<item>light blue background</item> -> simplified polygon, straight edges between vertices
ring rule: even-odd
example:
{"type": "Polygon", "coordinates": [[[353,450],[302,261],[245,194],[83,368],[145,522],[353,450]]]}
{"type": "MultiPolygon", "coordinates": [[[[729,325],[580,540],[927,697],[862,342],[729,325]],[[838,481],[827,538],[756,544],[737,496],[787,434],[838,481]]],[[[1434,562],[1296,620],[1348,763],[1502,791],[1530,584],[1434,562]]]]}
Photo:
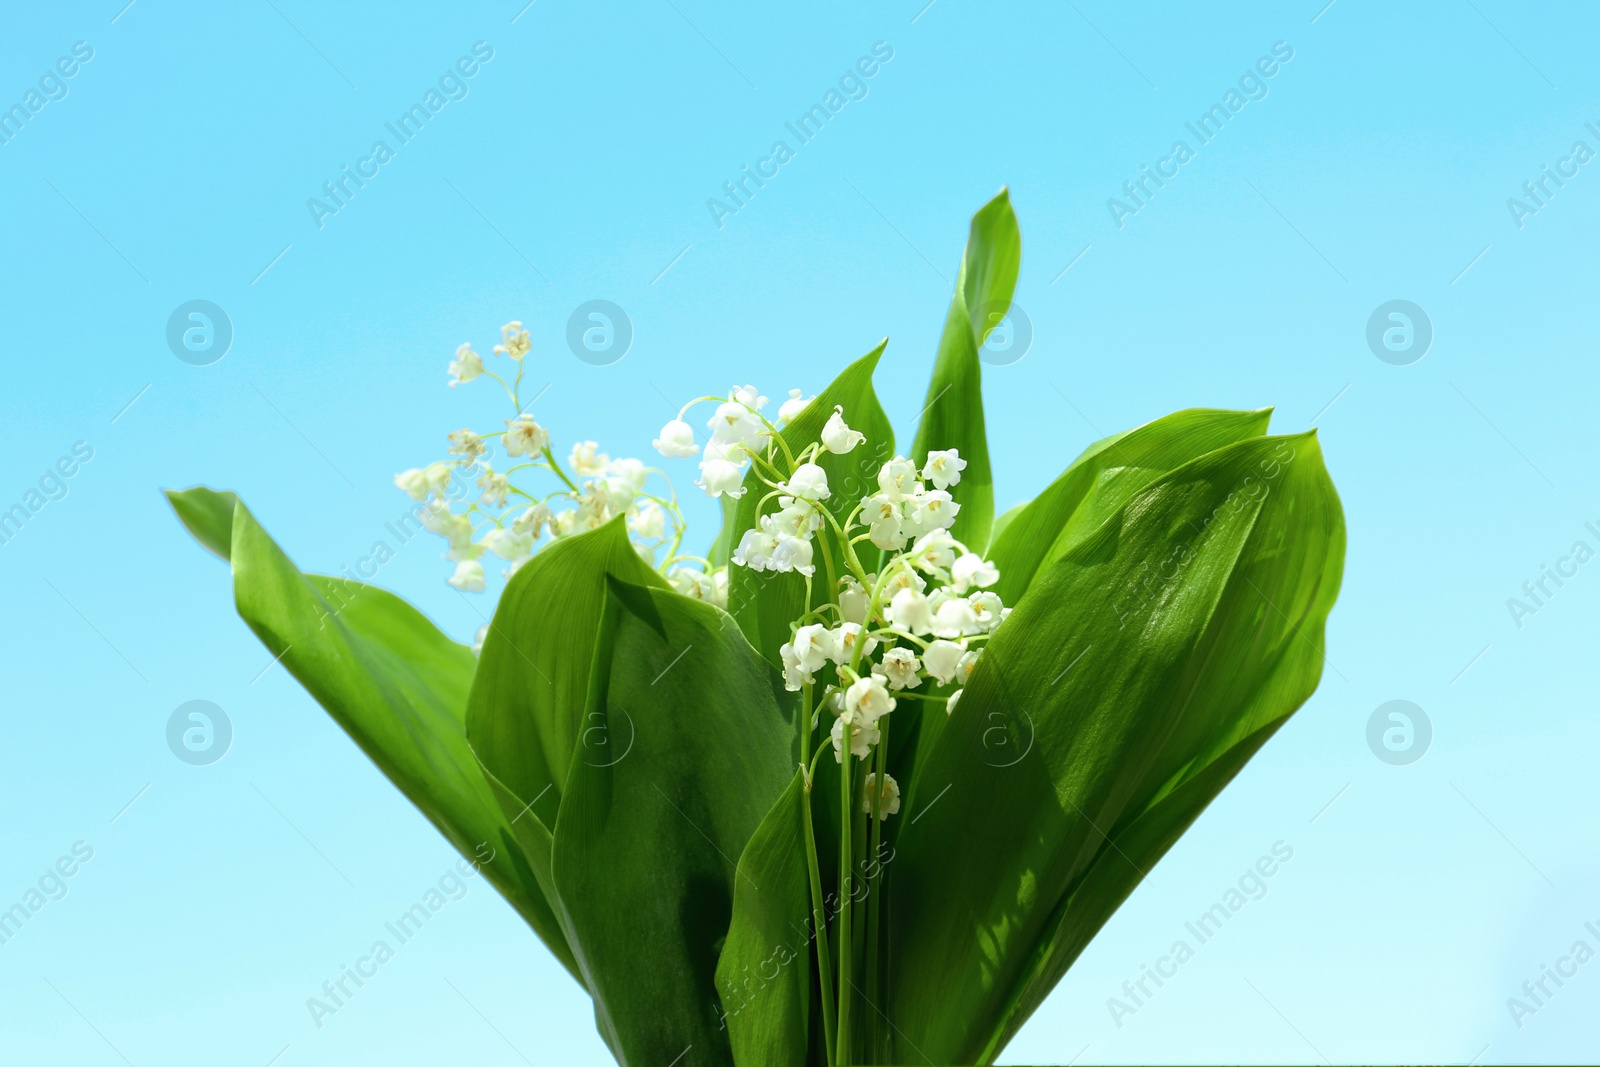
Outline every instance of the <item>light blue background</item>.
{"type": "MultiPolygon", "coordinates": [[[[1592,7],[1487,0],[1204,5],[911,2],[770,6],[694,0],[408,5],[110,0],[8,8],[0,41],[0,104],[15,102],[80,39],[95,56],[0,152],[0,310],[5,348],[0,507],[10,507],[78,440],[95,456],[0,552],[5,677],[0,903],[10,904],[79,839],[95,856],[0,954],[0,1060],[20,1064],[608,1063],[585,997],[488,886],[475,882],[319,1031],[304,1004],[454,861],[454,853],[266,653],[233,613],[226,569],[183,534],[157,489],[201,483],[236,489],[301,567],[333,572],[362,558],[406,504],[390,476],[443,454],[444,432],[505,417],[491,383],[448,391],[444,365],[462,340],[486,353],[504,319],[529,322],[538,414],[564,445],[593,436],[614,454],[642,455],[673,403],[738,382],[813,391],[887,333],[879,390],[908,441],[971,211],[1009,183],[1026,241],[1017,299],[1037,333],[1026,358],[985,375],[1000,504],[1028,498],[1090,440],[1185,406],[1277,407],[1276,428],[1316,426],[1347,511],[1351,546],[1322,686],[1122,908],[1008,1050],[1009,1062],[1592,1062],[1600,962],[1591,962],[1519,1030],[1505,1002],[1600,920],[1595,625],[1600,563],[1590,564],[1519,630],[1505,602],[1600,521],[1594,412],[1600,163],[1590,163],[1519,230],[1505,203],[1599,121],[1592,7]],[[305,203],[480,39],[495,57],[339,214],[317,228],[305,203]],[[720,231],[705,204],[880,39],[895,58],[720,231]],[[1106,1003],[1278,840],[1295,856],[1228,926],[1119,1029],[1106,1003]],[[1120,231],[1105,205],[1279,40],[1295,58],[1120,231]],[[626,307],[637,333],[626,359],[601,368],[576,360],[562,341],[569,311],[596,296],[626,307]],[[163,727],[176,705],[199,697],[224,706],[237,733],[221,763],[191,768],[167,750],[163,727]],[[222,362],[199,368],[176,360],[163,339],[170,311],[196,297],[225,307],[236,337],[222,362]],[[1437,336],[1420,363],[1391,367],[1365,345],[1368,314],[1394,297],[1425,307],[1437,336]],[[1366,747],[1367,717],[1396,697],[1422,705],[1436,734],[1421,762],[1390,767],[1366,747]]],[[[377,578],[468,640],[493,602],[453,592],[435,539],[416,539],[377,578]]],[[[691,515],[708,542],[714,513],[702,497],[691,515]]]]}

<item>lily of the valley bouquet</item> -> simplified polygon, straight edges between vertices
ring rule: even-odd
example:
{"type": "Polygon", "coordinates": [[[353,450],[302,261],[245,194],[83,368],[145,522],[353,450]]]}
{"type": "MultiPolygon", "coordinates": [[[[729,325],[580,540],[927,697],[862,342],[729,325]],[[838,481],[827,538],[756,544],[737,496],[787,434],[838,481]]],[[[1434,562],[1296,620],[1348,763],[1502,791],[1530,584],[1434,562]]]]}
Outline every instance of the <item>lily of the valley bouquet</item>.
{"type": "Polygon", "coordinates": [[[1033,500],[996,517],[980,390],[980,348],[1009,305],[1020,261],[1020,234],[1004,191],[976,214],[919,423],[909,448],[897,440],[872,387],[881,344],[816,394],[771,401],[748,384],[692,402],[654,440],[662,468],[578,442],[563,456],[520,392],[530,335],[513,321],[488,360],[463,344],[450,368],[457,384],[504,388],[512,414],[502,427],[449,433],[447,458],[397,476],[426,527],[446,540],[456,589],[484,590],[491,566],[509,578],[476,645],[457,644],[394,594],[341,577],[301,574],[234,495],[198,488],[168,494],[194,536],[231,563],[238,611],[258,637],[465,857],[492,856],[482,871],[593,999],[599,1032],[622,1064],[990,1063],[1139,881],[1317,685],[1344,553],[1343,516],[1313,433],[1265,436],[1270,411],[1185,410],[1091,445],[1033,500]],[[723,528],[698,557],[669,477],[678,468],[722,506],[723,528]]]}

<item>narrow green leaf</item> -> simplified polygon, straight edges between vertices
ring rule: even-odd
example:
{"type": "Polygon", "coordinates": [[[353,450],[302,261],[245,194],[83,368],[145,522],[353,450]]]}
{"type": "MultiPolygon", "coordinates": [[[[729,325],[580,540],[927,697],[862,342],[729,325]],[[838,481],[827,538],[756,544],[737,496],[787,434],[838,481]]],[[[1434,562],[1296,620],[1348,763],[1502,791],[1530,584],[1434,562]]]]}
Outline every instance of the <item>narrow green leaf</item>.
{"type": "Polygon", "coordinates": [[[764,817],[791,781],[799,751],[795,700],[783,690],[780,675],[751,649],[727,615],[708,605],[664,591],[615,582],[600,629],[585,718],[585,742],[575,749],[554,836],[553,870],[565,926],[596,1004],[597,1023],[622,1065],[668,1064],[691,1048],[695,1063],[730,1063],[732,1054],[714,979],[720,950],[733,916],[736,879],[758,892],[782,890],[735,866],[764,817]]]}
{"type": "Polygon", "coordinates": [[[953,299],[948,312],[924,406],[912,448],[912,458],[921,467],[929,450],[957,449],[968,464],[951,493],[962,508],[951,531],[956,538],[980,551],[989,543],[993,514],[993,483],[982,404],[980,348],[985,338],[1003,319],[1010,306],[1020,266],[1021,236],[1008,191],[1004,189],[974,215],[953,299]]]}
{"type": "MultiPolygon", "coordinates": [[[[836,406],[842,407],[846,424],[866,436],[849,454],[837,455],[825,451],[816,462],[826,471],[831,495],[824,504],[841,524],[863,497],[875,491],[878,468],[894,454],[893,429],[873,390],[872,375],[888,341],[851,364],[781,433],[792,452],[816,441],[836,406]]],[[[789,637],[789,625],[810,607],[833,599],[827,583],[830,570],[836,579],[847,572],[831,528],[817,534],[812,604],[807,606],[804,579],[796,573],[756,573],[736,565],[730,567],[729,610],[752,645],[772,663],[780,663],[779,648],[789,637]]],[[[745,531],[756,527],[759,515],[778,511],[775,498],[758,510],[758,504],[768,490],[753,470],[746,476],[734,523],[729,529],[729,546],[736,549],[745,531]]],[[[875,567],[876,553],[866,542],[856,548],[867,568],[875,567]]]]}
{"type": "Polygon", "coordinates": [[[1264,434],[1272,410],[1244,411],[1185,409],[1091,445],[1036,499],[1016,512],[995,535],[988,555],[1002,575],[994,589],[1008,605],[1017,603],[1037,575],[1077,544],[1136,493],[1180,465],[1217,448],[1264,434]]]}
{"type": "MultiPolygon", "coordinates": [[[[1065,966],[1059,960],[1100,928],[1133,885],[1132,876],[1089,881],[1108,849],[1150,812],[1151,843],[1137,848],[1151,863],[1233,775],[1256,744],[1312,694],[1322,673],[1324,624],[1339,587],[1345,540],[1342,513],[1314,435],[1247,439],[1196,458],[1146,486],[1042,572],[985,652],[913,787],[895,869],[890,1018],[933,1062],[971,1062],[997,1053],[996,1036],[1014,1032],[1065,966]]],[[[903,1046],[902,1063],[918,1054],[903,1046]]]]}
{"type": "Polygon", "coordinates": [[[465,858],[477,862],[493,851],[482,872],[576,977],[577,965],[537,880],[466,744],[463,717],[476,660],[470,649],[450,640],[412,607],[386,591],[342,578],[301,574],[234,495],[198,488],[169,494],[179,517],[203,545],[231,559],[238,612],[254,633],[382,771],[465,858]],[[220,533],[222,514],[231,513],[231,529],[225,539],[220,533]]]}
{"type": "Polygon", "coordinates": [[[814,930],[806,861],[804,804],[808,802],[799,770],[755,832],[739,860],[739,875],[734,890],[733,914],[726,941],[717,966],[716,979],[736,1065],[744,1067],[786,1064],[798,1067],[806,1065],[810,1030],[811,964],[814,930]]]}
{"type": "Polygon", "coordinates": [[[538,553],[512,577],[500,599],[483,645],[467,706],[466,733],[472,749],[519,830],[529,817],[537,820],[548,833],[554,826],[573,752],[581,732],[591,664],[610,575],[637,583],[664,586],[663,580],[636,554],[621,515],[597,530],[557,540],[538,553]]]}

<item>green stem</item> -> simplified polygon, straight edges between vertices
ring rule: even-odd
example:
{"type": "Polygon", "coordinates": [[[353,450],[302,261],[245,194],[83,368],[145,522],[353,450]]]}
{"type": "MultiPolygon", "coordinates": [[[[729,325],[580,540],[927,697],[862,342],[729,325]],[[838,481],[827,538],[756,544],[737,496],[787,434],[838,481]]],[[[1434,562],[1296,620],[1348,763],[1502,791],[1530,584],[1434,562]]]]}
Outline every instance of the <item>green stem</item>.
{"type": "Polygon", "coordinates": [[[811,805],[812,775],[806,768],[810,744],[813,686],[808,682],[804,687],[801,732],[801,762],[804,786],[803,811],[804,831],[812,907],[813,929],[812,936],[816,946],[818,972],[820,980],[825,1048],[829,1067],[833,1067],[837,1034],[835,1014],[831,955],[829,949],[826,913],[823,900],[811,805]]]}
{"type": "Polygon", "coordinates": [[[852,879],[853,853],[851,839],[851,780],[853,773],[851,750],[852,726],[848,721],[842,727],[840,758],[840,796],[841,810],[839,871],[840,903],[838,929],[839,943],[839,993],[835,1063],[840,1067],[848,1067],[851,1057],[850,1025],[852,977],[852,879]]]}
{"type": "MultiPolygon", "coordinates": [[[[880,958],[883,952],[879,923],[881,871],[882,812],[881,807],[885,781],[890,715],[879,719],[880,738],[875,755],[875,771],[874,786],[871,792],[871,849],[868,860],[871,872],[868,902],[866,980],[867,995],[877,1004],[883,1001],[883,991],[879,985],[880,958]]],[[[875,1011],[871,1017],[871,1033],[868,1047],[871,1058],[878,1060],[881,1034],[878,1015],[875,1011]]]]}

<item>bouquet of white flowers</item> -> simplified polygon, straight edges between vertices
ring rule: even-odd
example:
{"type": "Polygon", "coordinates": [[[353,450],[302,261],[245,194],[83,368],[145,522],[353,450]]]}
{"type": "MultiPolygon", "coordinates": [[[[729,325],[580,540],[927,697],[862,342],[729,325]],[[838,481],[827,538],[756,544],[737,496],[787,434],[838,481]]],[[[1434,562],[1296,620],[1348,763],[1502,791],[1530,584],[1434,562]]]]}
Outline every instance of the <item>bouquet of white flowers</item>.
{"type": "Polygon", "coordinates": [[[699,459],[695,485],[722,503],[724,526],[703,557],[685,554],[686,525],[667,473],[582,440],[561,461],[519,392],[531,340],[519,321],[504,326],[493,371],[469,344],[457,350],[450,384],[497,380],[514,411],[501,430],[450,432],[447,458],[396,476],[427,529],[445,538],[457,590],[486,589],[485,559],[505,560],[506,588],[474,647],[453,642],[396,596],[351,580],[299,573],[233,495],[200,488],[168,493],[180,517],[201,542],[232,562],[237,605],[244,620],[390,778],[486,875],[593,997],[599,1029],[620,1063],[822,1064],[991,1062],[1146,872],[1317,685],[1344,553],[1343,516],[1314,435],[1265,436],[1270,411],[1186,410],[1093,444],[1035,499],[996,517],[980,390],[980,348],[1011,302],[1022,242],[1004,191],[975,215],[919,427],[903,453],[872,388],[881,344],[812,398],[795,388],[775,410],[753,385],[695,400],[662,428],[654,446],[668,460],[699,459]],[[697,404],[713,405],[703,447],[688,417],[697,404]]]}

